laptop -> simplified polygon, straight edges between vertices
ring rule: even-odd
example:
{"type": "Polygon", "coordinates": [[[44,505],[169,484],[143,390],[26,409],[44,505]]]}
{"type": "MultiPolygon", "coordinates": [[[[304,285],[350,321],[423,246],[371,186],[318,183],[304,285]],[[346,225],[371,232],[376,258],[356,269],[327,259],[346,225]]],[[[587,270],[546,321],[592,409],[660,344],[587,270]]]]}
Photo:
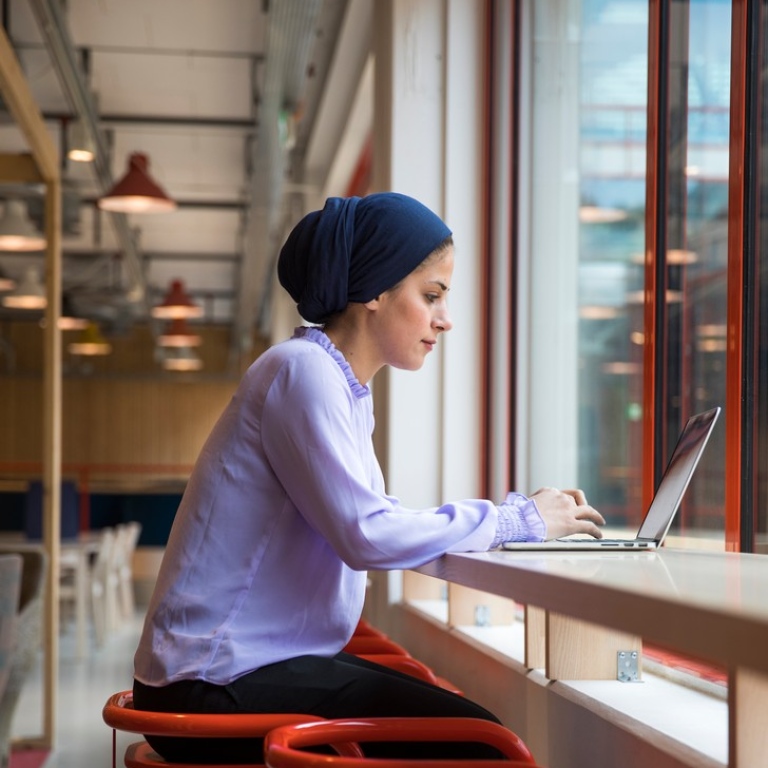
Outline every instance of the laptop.
{"type": "Polygon", "coordinates": [[[506,542],[500,546],[504,550],[527,551],[555,550],[562,551],[585,550],[595,551],[654,550],[661,546],[681,503],[682,499],[711,434],[721,409],[717,407],[693,416],[689,419],[682,431],[652,502],[634,539],[597,539],[590,537],[568,537],[540,542],[506,542]]]}

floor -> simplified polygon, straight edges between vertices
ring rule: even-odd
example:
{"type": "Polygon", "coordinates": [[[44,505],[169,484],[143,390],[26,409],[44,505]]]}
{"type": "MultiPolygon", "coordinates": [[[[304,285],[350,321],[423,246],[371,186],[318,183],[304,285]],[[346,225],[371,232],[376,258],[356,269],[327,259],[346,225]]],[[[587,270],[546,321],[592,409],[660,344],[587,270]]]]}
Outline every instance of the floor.
{"type": "MultiPolygon", "coordinates": [[[[141,627],[142,616],[138,613],[136,618],[112,634],[102,648],[96,648],[90,637],[90,652],[85,659],[76,659],[74,625],[64,627],[60,643],[60,662],[56,738],[55,748],[44,763],[45,768],[108,768],[112,763],[112,732],[101,720],[101,709],[108,696],[117,691],[129,689],[132,683],[133,656],[141,627]]],[[[42,735],[42,663],[40,660],[24,687],[12,725],[12,735],[15,740],[42,735]]],[[[127,744],[139,737],[128,734],[118,734],[118,755],[122,755],[127,744]]],[[[27,765],[22,754],[18,752],[11,762],[11,768],[27,765]]]]}

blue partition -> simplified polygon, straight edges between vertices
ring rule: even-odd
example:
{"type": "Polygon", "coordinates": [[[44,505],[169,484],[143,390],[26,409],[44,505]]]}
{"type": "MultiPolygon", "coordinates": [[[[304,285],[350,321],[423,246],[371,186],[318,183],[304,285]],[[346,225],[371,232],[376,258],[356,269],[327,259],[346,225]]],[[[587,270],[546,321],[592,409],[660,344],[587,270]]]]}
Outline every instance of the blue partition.
{"type": "MultiPolygon", "coordinates": [[[[79,495],[76,484],[71,481],[63,481],[61,488],[61,539],[77,538],[79,530],[79,495]]],[[[34,540],[42,540],[43,487],[41,481],[31,481],[26,495],[24,528],[27,538],[34,540]]]]}

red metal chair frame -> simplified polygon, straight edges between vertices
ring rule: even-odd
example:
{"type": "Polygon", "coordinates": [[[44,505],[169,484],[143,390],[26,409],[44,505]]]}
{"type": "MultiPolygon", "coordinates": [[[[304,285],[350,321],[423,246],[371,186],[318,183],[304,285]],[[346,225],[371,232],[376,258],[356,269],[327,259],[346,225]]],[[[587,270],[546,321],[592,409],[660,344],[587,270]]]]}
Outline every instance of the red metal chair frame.
{"type": "MultiPolygon", "coordinates": [[[[148,735],[190,737],[251,738],[264,736],[273,728],[287,724],[323,720],[315,716],[303,714],[267,714],[245,713],[230,714],[170,713],[135,710],[133,706],[133,695],[131,691],[123,691],[111,695],[102,710],[103,721],[113,729],[112,750],[112,767],[117,768],[117,730],[148,735]]],[[[151,750],[146,741],[130,744],[125,753],[125,764],[127,768],[157,768],[161,766],[172,766],[176,768],[203,768],[197,764],[179,763],[168,763],[151,750]]],[[[256,755],[255,761],[244,766],[229,766],[226,768],[253,768],[264,764],[256,755]]],[[[352,748],[352,754],[360,754],[359,750],[352,748]]]]}
{"type": "Polygon", "coordinates": [[[265,763],[267,768],[402,768],[406,765],[417,765],[421,768],[498,768],[501,764],[532,767],[536,765],[529,749],[515,733],[494,722],[472,718],[440,718],[436,717],[406,718],[384,718],[339,719],[282,726],[271,731],[265,738],[265,763]],[[507,760],[453,760],[449,759],[401,760],[390,758],[371,758],[342,755],[336,756],[299,751],[303,748],[340,742],[362,743],[368,741],[382,742],[433,741],[479,742],[495,747],[505,756],[507,760]]]}

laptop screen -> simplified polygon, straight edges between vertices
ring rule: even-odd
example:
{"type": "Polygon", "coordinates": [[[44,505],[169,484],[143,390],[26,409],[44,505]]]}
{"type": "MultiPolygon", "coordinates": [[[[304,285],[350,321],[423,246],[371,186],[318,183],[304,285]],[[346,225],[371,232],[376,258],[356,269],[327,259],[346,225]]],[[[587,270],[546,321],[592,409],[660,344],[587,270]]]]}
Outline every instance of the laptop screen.
{"type": "Polygon", "coordinates": [[[638,533],[638,538],[661,541],[665,536],[705,447],[720,411],[720,407],[692,416],[688,421],[680,436],[644,521],[638,533]]]}

